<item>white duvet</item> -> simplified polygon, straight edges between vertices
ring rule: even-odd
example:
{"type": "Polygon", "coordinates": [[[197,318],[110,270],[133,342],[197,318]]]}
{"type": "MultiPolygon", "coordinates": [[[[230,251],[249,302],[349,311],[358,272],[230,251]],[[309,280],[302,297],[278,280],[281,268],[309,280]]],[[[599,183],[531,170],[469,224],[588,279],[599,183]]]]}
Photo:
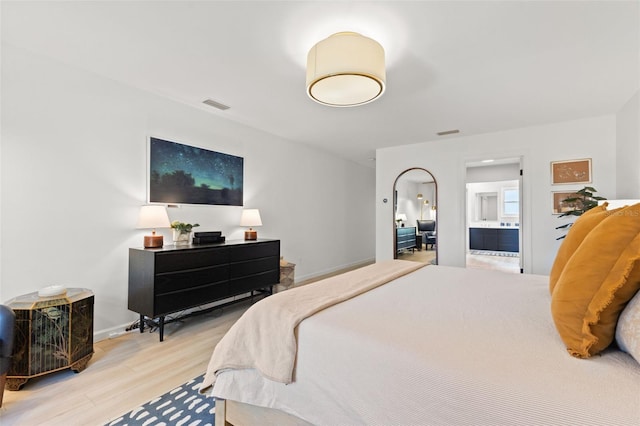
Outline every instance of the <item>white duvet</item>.
{"type": "Polygon", "coordinates": [[[303,321],[298,328],[298,352],[294,383],[287,385],[267,380],[253,369],[231,370],[219,374],[213,390],[213,396],[282,410],[319,425],[640,425],[640,365],[625,353],[613,349],[588,360],[573,358],[567,353],[551,319],[547,277],[437,266],[429,266],[347,301],[326,309],[303,321]]]}

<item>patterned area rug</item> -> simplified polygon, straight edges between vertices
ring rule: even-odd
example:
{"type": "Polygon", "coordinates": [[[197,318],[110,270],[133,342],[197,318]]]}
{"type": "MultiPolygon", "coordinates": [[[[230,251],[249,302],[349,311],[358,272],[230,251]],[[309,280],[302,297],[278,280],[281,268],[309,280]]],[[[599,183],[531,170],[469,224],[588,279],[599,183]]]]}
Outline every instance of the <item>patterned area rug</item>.
{"type": "Polygon", "coordinates": [[[215,422],[215,402],[213,398],[202,395],[198,391],[203,379],[202,375],[136,408],[117,419],[110,422],[106,426],[204,426],[213,426],[215,422]]]}
{"type": "Polygon", "coordinates": [[[509,257],[519,257],[519,253],[515,252],[496,251],[478,250],[470,250],[469,254],[478,255],[496,256],[509,257]]]}

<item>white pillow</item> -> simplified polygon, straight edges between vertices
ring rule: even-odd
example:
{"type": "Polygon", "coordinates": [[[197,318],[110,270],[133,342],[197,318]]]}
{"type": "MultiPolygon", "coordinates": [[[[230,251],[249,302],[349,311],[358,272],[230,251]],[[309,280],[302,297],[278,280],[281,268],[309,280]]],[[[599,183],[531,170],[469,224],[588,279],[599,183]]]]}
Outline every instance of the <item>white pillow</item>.
{"type": "Polygon", "coordinates": [[[620,314],[616,328],[616,334],[615,338],[617,343],[621,350],[628,353],[640,363],[640,291],[633,297],[620,314]]]}

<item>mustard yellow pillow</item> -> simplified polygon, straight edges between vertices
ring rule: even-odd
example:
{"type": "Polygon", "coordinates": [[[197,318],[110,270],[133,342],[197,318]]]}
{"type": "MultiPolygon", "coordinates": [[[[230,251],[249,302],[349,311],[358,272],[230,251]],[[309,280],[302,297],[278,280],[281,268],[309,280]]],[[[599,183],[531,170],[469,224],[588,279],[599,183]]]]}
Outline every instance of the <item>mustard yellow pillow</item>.
{"type": "Polygon", "coordinates": [[[582,358],[587,358],[598,353],[607,347],[614,339],[617,320],[626,303],[633,297],[640,287],[640,203],[618,210],[609,216],[588,233],[573,255],[568,260],[558,280],[552,295],[551,304],[551,311],[557,329],[570,354],[582,358]]]}
{"type": "Polygon", "coordinates": [[[559,248],[550,272],[549,281],[549,288],[550,294],[552,294],[558,280],[567,262],[582,242],[588,233],[611,213],[607,211],[608,202],[606,202],[601,205],[589,210],[580,216],[569,229],[559,248]]]}

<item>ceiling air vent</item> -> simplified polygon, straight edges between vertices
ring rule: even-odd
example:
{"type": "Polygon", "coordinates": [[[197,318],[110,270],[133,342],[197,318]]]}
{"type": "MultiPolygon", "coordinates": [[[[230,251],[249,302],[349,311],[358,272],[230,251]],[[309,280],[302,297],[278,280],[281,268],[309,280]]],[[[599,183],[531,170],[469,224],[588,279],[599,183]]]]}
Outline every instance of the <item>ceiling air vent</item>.
{"type": "Polygon", "coordinates": [[[223,104],[218,102],[211,99],[207,99],[203,101],[203,103],[212,107],[216,108],[220,110],[226,110],[230,108],[229,106],[223,104]]]}
{"type": "Polygon", "coordinates": [[[437,133],[438,136],[442,136],[446,135],[455,134],[460,132],[460,130],[456,129],[451,130],[438,132],[437,133]]]}

